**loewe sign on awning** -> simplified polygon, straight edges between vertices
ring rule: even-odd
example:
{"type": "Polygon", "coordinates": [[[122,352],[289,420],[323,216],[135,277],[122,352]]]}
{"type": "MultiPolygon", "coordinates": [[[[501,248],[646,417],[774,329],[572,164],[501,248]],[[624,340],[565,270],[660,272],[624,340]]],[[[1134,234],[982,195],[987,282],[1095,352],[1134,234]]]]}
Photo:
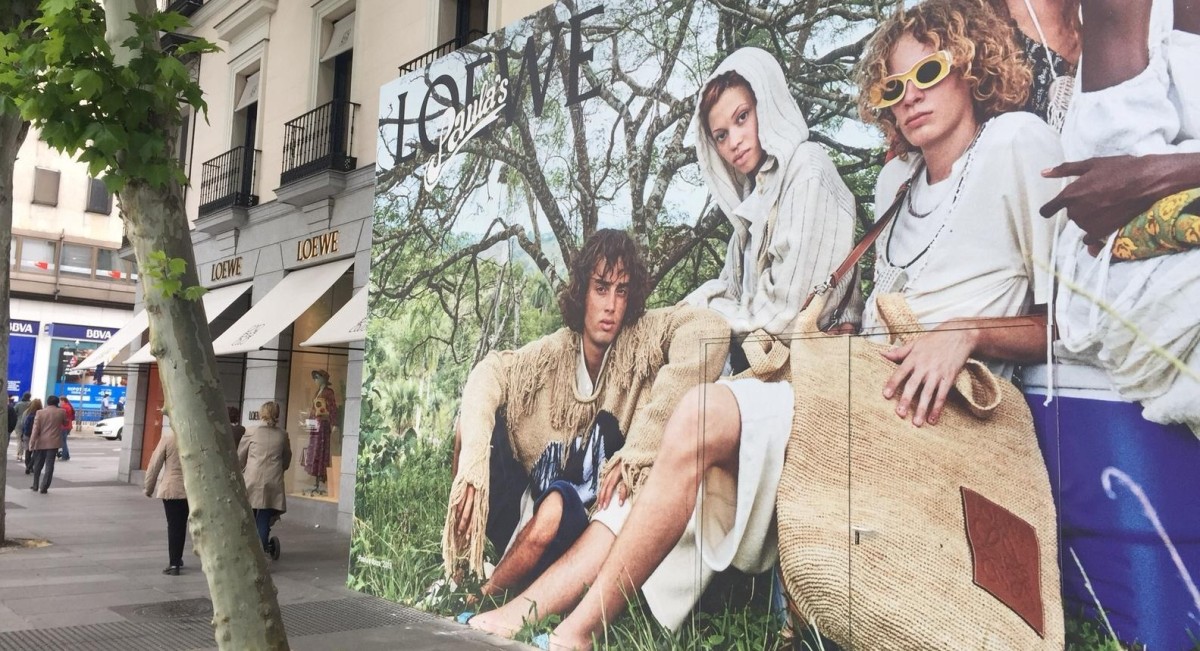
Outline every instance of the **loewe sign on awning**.
{"type": "Polygon", "coordinates": [[[334,230],[301,239],[296,242],[295,257],[295,262],[302,262],[339,253],[339,230],[334,230]]]}

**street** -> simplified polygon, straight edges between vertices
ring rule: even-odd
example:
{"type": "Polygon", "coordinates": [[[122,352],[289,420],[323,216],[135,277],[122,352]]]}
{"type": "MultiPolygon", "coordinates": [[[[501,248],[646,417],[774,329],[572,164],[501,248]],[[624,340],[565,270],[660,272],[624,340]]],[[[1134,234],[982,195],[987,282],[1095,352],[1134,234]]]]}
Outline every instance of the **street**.
{"type": "MultiPolygon", "coordinates": [[[[15,443],[7,451],[7,538],[35,546],[6,546],[0,550],[0,651],[45,649],[155,651],[214,648],[208,586],[189,542],[185,550],[183,575],[167,577],[160,572],[167,563],[166,523],[161,501],[144,497],[140,488],[115,481],[120,443],[74,433],[70,439],[71,461],[58,463],[48,495],[30,491],[23,465],[15,461],[15,443]]],[[[525,649],[524,645],[488,637],[438,617],[348,590],[345,586],[349,538],[332,530],[290,524],[286,515],[273,532],[283,543],[283,557],[270,565],[293,650],[353,649],[360,651],[391,649],[525,649]]]]}

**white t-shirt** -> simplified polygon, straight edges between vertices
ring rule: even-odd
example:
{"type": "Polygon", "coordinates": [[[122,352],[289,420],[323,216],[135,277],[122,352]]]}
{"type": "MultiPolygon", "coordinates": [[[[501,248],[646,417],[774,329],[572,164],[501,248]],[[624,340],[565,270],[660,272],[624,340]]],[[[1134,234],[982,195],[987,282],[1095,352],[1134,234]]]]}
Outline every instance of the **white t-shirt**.
{"type": "MultiPolygon", "coordinates": [[[[877,287],[868,299],[863,321],[863,332],[887,338],[876,307],[876,294],[889,290],[902,292],[918,320],[928,329],[953,318],[1003,317],[1023,314],[1034,304],[1048,304],[1051,288],[1050,258],[1061,218],[1045,219],[1038,213],[1041,206],[1060,192],[1061,181],[1042,177],[1040,171],[1063,162],[1058,134],[1042,120],[1026,112],[1001,115],[987,122],[973,148],[956,165],[967,163],[960,187],[949,187],[941,210],[948,210],[935,240],[926,230],[920,237],[897,233],[893,239],[908,240],[905,246],[913,255],[928,245],[929,249],[905,269],[897,268],[913,259],[898,254],[893,241],[893,260],[889,261],[885,251],[891,231],[912,230],[914,220],[903,208],[876,242],[876,279],[895,278],[895,287],[877,287]]],[[[880,173],[876,188],[876,210],[880,215],[890,205],[900,185],[911,176],[922,158],[916,153],[906,160],[892,159],[880,173]]],[[[992,370],[1010,376],[1012,365],[995,364],[992,370]]],[[[948,180],[958,185],[953,172],[948,180]]]]}

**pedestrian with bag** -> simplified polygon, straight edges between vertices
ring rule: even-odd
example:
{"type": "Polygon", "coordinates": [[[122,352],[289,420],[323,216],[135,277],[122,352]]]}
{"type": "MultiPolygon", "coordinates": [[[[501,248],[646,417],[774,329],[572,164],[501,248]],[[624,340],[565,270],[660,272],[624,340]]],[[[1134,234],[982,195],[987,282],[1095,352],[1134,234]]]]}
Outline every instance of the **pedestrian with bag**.
{"type": "Polygon", "coordinates": [[[244,434],[238,446],[238,457],[243,473],[249,501],[254,513],[257,528],[263,548],[273,559],[278,560],[281,550],[279,540],[270,536],[271,525],[286,509],[286,493],[283,473],[290,465],[292,454],[287,432],[277,427],[280,410],[277,402],[269,401],[260,406],[262,425],[244,434]]]}
{"type": "Polygon", "coordinates": [[[32,420],[29,446],[35,456],[32,468],[33,480],[31,489],[46,494],[51,484],[57,451],[61,445],[62,433],[67,421],[66,412],[59,407],[59,398],[53,394],[46,399],[47,406],[37,411],[32,420]],[[42,474],[45,470],[44,480],[42,474]]]}
{"type": "Polygon", "coordinates": [[[183,565],[182,559],[188,519],[190,511],[184,484],[182,467],[174,433],[170,426],[168,415],[163,414],[162,436],[152,455],[143,483],[144,494],[148,497],[154,497],[162,500],[167,521],[169,565],[163,570],[163,574],[178,576],[181,572],[183,565]]]}

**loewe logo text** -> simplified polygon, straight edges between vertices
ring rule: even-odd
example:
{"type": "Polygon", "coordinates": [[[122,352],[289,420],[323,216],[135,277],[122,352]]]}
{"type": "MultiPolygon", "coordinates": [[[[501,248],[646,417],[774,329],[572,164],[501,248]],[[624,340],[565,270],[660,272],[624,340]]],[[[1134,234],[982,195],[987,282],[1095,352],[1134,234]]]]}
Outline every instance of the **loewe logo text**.
{"type": "Polygon", "coordinates": [[[303,261],[329,254],[339,252],[339,231],[332,231],[327,233],[310,237],[297,242],[296,261],[303,261]]]}

